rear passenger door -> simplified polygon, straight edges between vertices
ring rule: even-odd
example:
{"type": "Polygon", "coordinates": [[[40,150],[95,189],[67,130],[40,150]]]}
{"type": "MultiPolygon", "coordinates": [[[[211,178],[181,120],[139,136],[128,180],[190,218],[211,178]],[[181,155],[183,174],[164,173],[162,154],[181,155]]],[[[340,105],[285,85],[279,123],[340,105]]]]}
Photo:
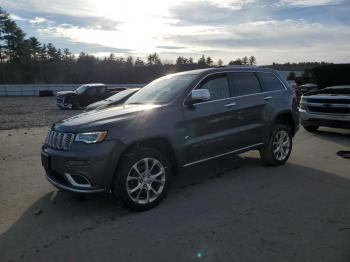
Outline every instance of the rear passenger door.
{"type": "Polygon", "coordinates": [[[196,89],[207,89],[211,95],[211,100],[197,103],[192,106],[184,108],[184,123],[185,143],[187,163],[191,163],[234,150],[239,139],[236,135],[240,129],[238,123],[237,125],[234,98],[231,97],[231,91],[228,78],[227,73],[216,73],[208,76],[197,85],[196,89]]]}
{"type": "Polygon", "coordinates": [[[240,128],[239,131],[239,142],[238,146],[242,148],[257,144],[262,142],[262,134],[264,127],[263,111],[266,103],[263,98],[262,88],[258,79],[254,72],[232,72],[229,74],[231,83],[232,93],[236,103],[235,107],[237,115],[237,122],[240,128]]]}
{"type": "MultiPolygon", "coordinates": [[[[274,117],[275,112],[284,108],[288,108],[288,104],[290,101],[288,100],[289,96],[285,96],[286,88],[273,72],[258,72],[257,75],[259,79],[262,86],[263,92],[263,97],[265,104],[265,116],[267,123],[273,123],[271,121],[274,117]]],[[[267,126],[265,131],[268,133],[270,132],[270,126],[267,126]]]]}

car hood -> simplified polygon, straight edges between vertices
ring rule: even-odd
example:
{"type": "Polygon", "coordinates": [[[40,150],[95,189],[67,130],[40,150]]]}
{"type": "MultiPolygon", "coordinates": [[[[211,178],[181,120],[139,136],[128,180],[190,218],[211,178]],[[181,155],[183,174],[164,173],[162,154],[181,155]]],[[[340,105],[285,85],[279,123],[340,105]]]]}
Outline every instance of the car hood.
{"type": "Polygon", "coordinates": [[[55,95],[60,96],[64,96],[74,95],[78,94],[74,91],[60,91],[55,95]]]}
{"type": "Polygon", "coordinates": [[[55,123],[52,128],[57,131],[64,132],[70,132],[74,133],[83,132],[87,132],[108,129],[108,126],[118,122],[133,118],[141,114],[148,114],[152,110],[156,110],[162,107],[162,105],[124,105],[117,107],[112,107],[100,110],[94,110],[83,113],[60,121],[55,123]]]}
{"type": "Polygon", "coordinates": [[[112,101],[107,100],[104,100],[100,101],[93,103],[89,105],[85,108],[85,111],[88,111],[96,109],[99,107],[104,106],[106,106],[112,103],[112,101]]]}

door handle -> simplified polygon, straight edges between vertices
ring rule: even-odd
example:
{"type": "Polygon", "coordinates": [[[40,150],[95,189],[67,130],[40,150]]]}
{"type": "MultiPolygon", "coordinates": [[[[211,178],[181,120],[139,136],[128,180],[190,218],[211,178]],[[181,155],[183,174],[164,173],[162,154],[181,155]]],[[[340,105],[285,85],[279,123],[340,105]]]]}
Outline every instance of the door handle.
{"type": "Polygon", "coordinates": [[[268,100],[272,99],[272,96],[268,96],[263,98],[265,99],[263,100],[268,100]]]}
{"type": "Polygon", "coordinates": [[[236,103],[229,103],[224,105],[226,106],[224,107],[231,107],[236,105],[236,103]]]}

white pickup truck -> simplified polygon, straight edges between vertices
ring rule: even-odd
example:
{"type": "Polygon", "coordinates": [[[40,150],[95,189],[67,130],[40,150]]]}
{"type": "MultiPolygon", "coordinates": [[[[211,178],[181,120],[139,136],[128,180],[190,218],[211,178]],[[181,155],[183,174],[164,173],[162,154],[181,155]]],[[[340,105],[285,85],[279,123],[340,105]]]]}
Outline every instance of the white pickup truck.
{"type": "Polygon", "coordinates": [[[301,98],[299,111],[300,115],[301,125],[308,131],[312,132],[317,130],[319,126],[323,126],[350,129],[350,85],[346,85],[342,86],[333,86],[327,87],[321,90],[305,93],[301,98]]]}

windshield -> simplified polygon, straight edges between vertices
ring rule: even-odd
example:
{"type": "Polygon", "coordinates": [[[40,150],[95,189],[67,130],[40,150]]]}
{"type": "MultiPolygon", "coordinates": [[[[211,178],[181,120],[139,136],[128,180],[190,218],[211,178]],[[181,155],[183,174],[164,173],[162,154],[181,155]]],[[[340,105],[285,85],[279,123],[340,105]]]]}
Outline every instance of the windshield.
{"type": "Polygon", "coordinates": [[[176,74],[172,75],[165,76],[155,80],[149,84],[144,87],[139,91],[128,99],[125,104],[164,104],[168,103],[174,99],[177,95],[183,91],[196,76],[196,74],[176,74]]]}
{"type": "Polygon", "coordinates": [[[88,85],[82,85],[78,87],[75,91],[79,94],[81,94],[87,89],[88,85]]]}
{"type": "Polygon", "coordinates": [[[106,100],[111,101],[117,101],[124,98],[129,95],[136,92],[139,89],[129,89],[119,92],[116,94],[112,96],[107,98],[106,100]]]}

